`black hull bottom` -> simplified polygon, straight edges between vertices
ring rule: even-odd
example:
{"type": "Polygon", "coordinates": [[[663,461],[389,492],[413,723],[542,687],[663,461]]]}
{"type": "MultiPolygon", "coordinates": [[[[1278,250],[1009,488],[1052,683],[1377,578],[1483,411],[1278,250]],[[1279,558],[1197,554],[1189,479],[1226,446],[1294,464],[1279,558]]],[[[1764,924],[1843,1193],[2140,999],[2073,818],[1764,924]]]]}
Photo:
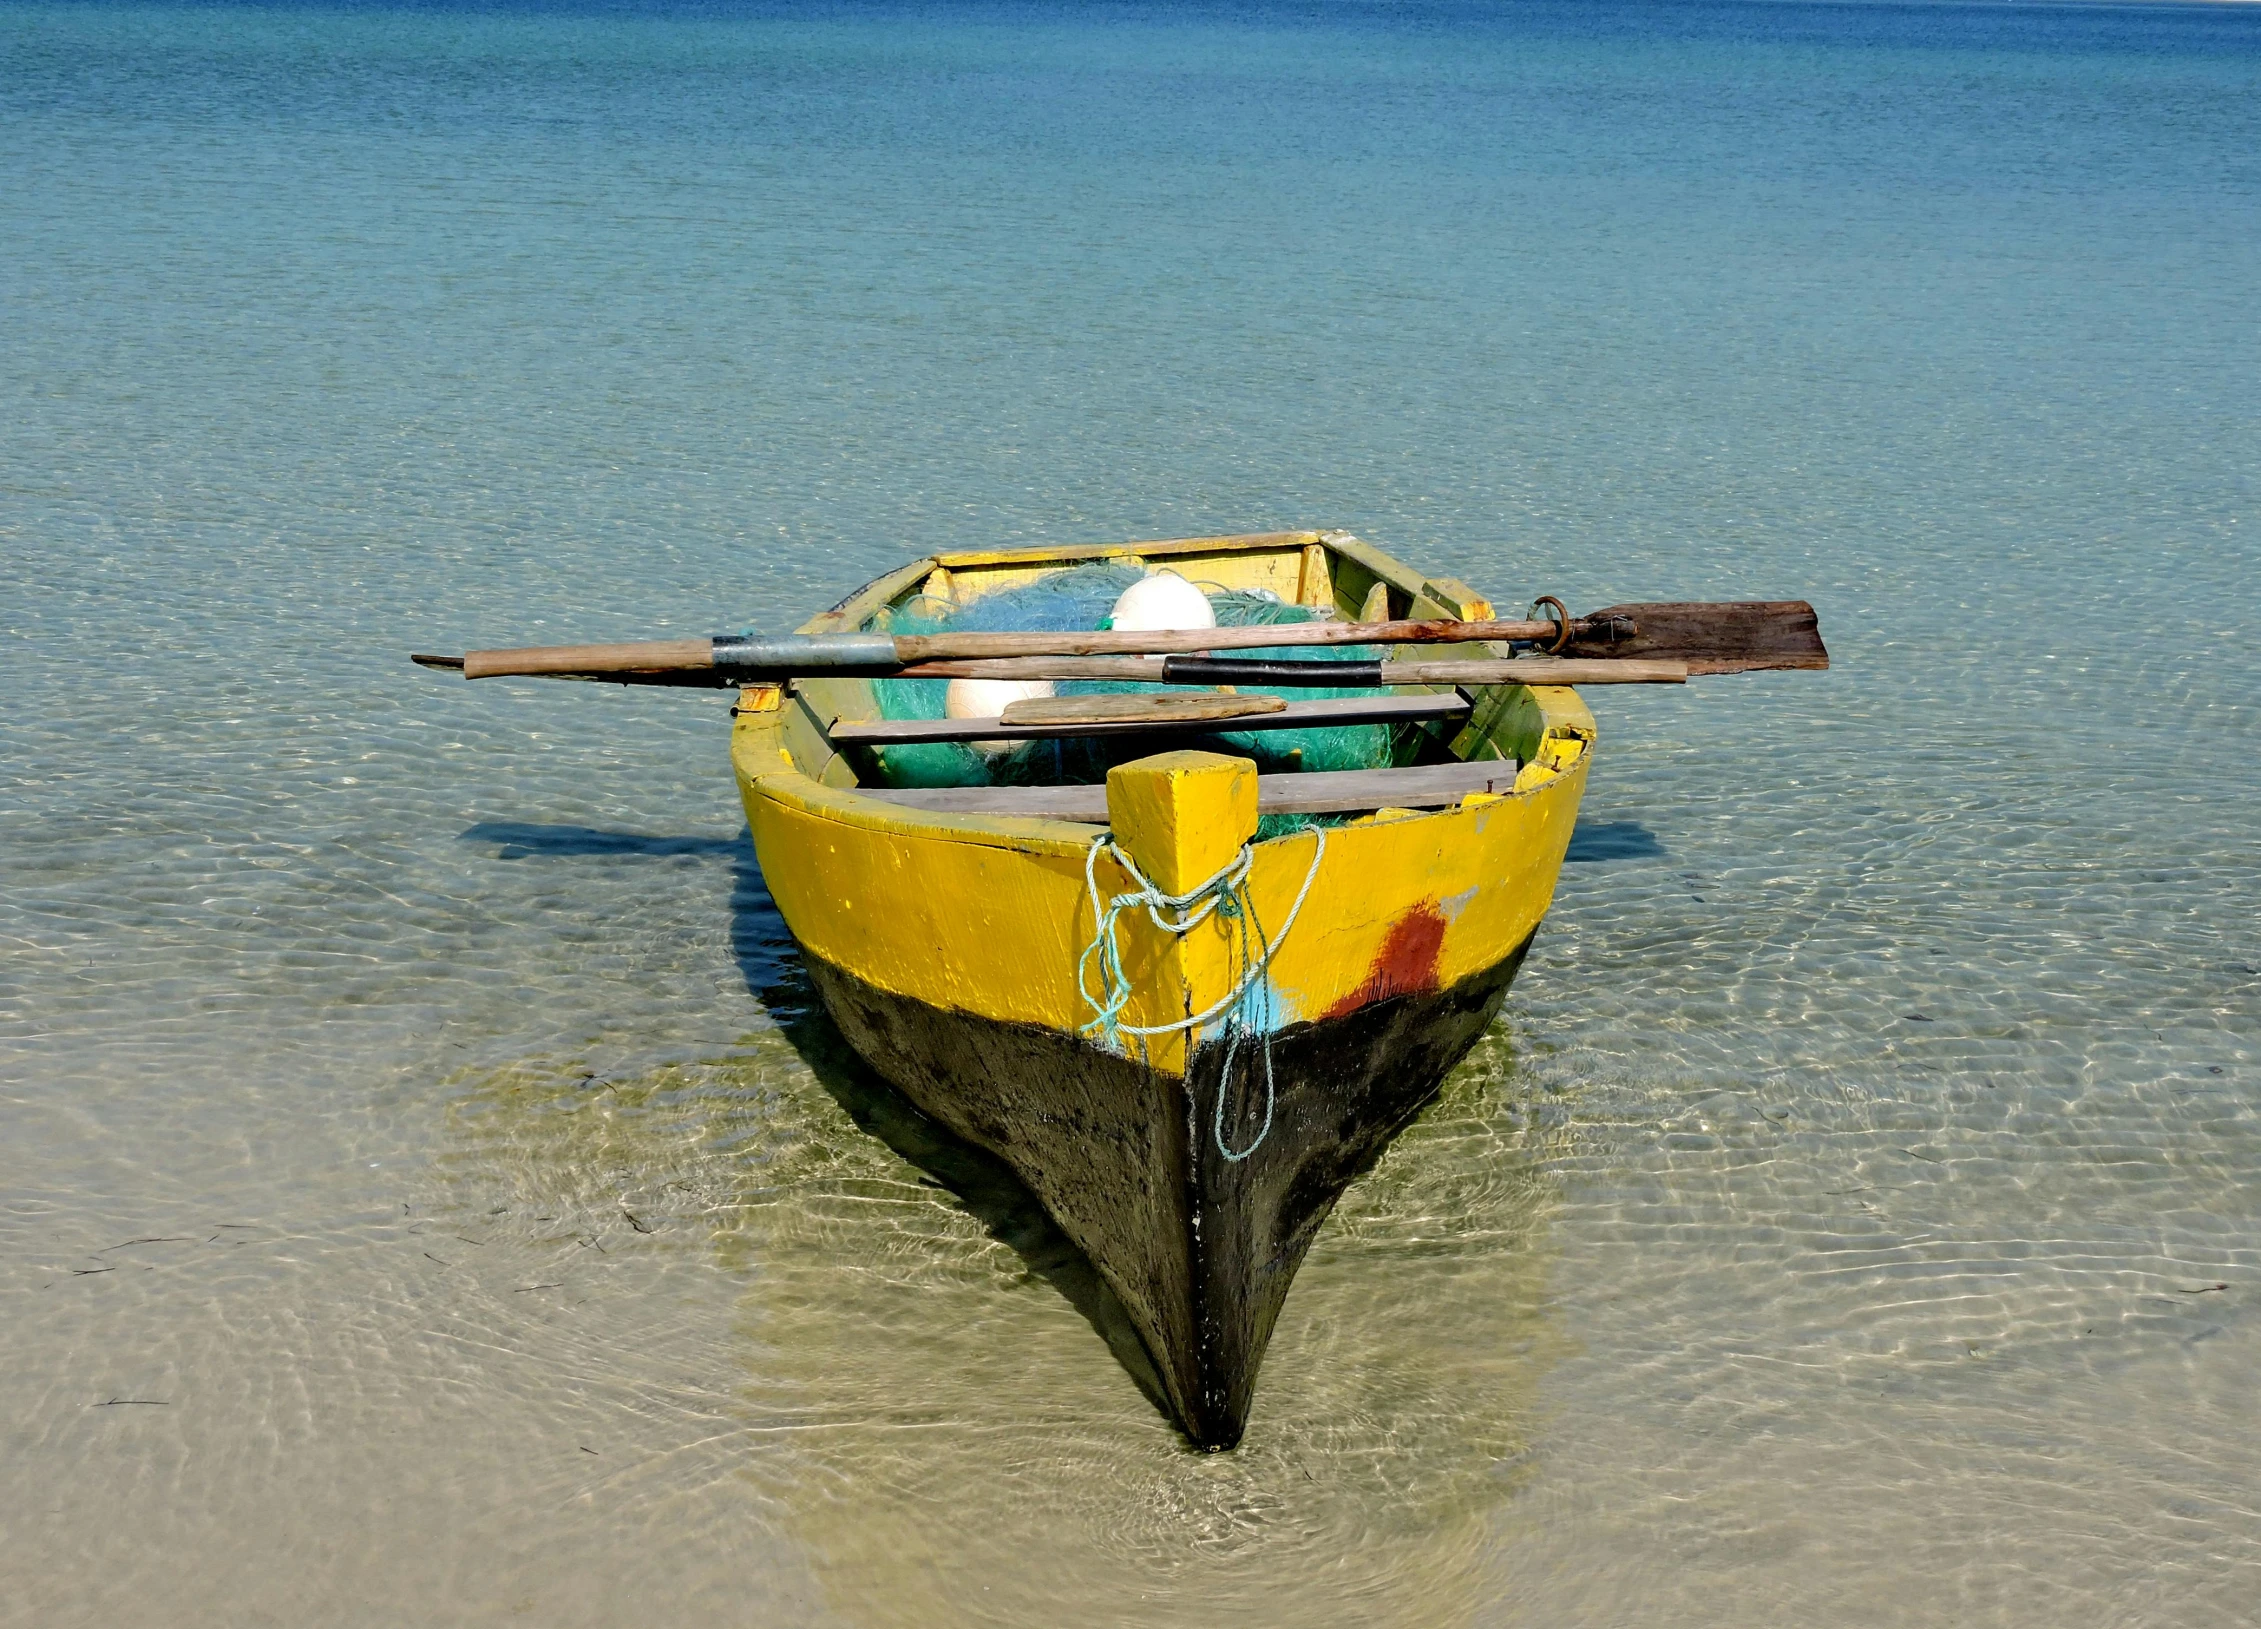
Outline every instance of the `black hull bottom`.
{"type": "MultiPolygon", "coordinates": [[[[1229,1449],[1242,1437],[1262,1357],[1289,1286],[1319,1226],[1349,1183],[1422,1107],[1492,1020],[1531,943],[1528,938],[1493,968],[1445,989],[1386,997],[1341,1016],[1288,1027],[1272,1041],[1273,1123],[1252,1155],[1236,1163],[1221,1156],[1213,1134],[1225,1049],[1203,1049],[1186,1083],[1045,1027],[999,1023],[885,992],[811,955],[805,961],[827,1007],[854,1049],[925,1112],[1010,1165],[1112,1288],[1138,1329],[1183,1429],[1198,1446],[1229,1449]]],[[[1263,1123],[1265,1084],[1260,1052],[1244,1044],[1232,1065],[1225,1140],[1236,1151],[1251,1144],[1263,1123]]]]}

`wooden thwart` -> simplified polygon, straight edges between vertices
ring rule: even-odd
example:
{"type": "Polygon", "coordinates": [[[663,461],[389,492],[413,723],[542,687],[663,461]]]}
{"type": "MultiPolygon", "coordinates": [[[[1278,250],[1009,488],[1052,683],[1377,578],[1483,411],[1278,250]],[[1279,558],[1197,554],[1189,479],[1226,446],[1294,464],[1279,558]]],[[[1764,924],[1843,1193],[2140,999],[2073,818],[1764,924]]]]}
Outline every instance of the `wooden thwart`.
{"type": "MultiPolygon", "coordinates": [[[[1258,775],[1258,813],[1307,815],[1362,812],[1395,807],[1419,809],[1447,807],[1474,793],[1510,793],[1517,776],[1517,764],[1503,759],[1408,768],[1258,775]]],[[[909,808],[990,817],[1032,817],[1105,826],[1108,820],[1104,785],[909,789],[857,788],[860,794],[909,808]]]]}
{"type": "Polygon", "coordinates": [[[1222,719],[1174,712],[1141,717],[1028,722],[1006,718],[916,719],[834,723],[827,732],[836,744],[875,745],[1105,736],[1194,731],[1213,734],[1221,725],[1233,731],[1405,723],[1462,716],[1471,709],[1468,700],[1454,693],[1329,700],[1283,704],[1277,710],[1222,719]]]}
{"type": "Polygon", "coordinates": [[[1006,724],[1064,724],[1107,721],[1154,722],[1221,719],[1283,711],[1288,705],[1284,698],[1269,696],[1210,693],[1174,694],[1110,694],[1025,699],[1008,704],[1000,716],[1006,724]]]}

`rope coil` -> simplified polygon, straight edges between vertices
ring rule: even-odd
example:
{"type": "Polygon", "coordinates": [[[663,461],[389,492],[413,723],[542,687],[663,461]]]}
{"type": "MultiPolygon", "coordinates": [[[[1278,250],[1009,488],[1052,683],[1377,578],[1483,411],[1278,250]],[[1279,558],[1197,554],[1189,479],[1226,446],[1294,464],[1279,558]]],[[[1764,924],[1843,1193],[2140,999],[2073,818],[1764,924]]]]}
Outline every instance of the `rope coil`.
{"type": "Polygon", "coordinates": [[[1271,1039],[1277,1007],[1264,973],[1294,925],[1316,879],[1327,846],[1325,829],[1313,826],[1314,850],[1307,874],[1276,937],[1265,933],[1247,885],[1253,862],[1254,843],[1244,844],[1233,859],[1191,890],[1171,896],[1152,883],[1106,832],[1086,850],[1085,875],[1096,931],[1077,962],[1078,991],[1093,1015],[1079,1030],[1119,1049],[1124,1037],[1147,1037],[1196,1030],[1222,1016],[1226,1050],[1220,1073],[1212,1131],[1219,1154],[1233,1164],[1250,1157],[1269,1135],[1276,1102],[1271,1039]],[[1142,909],[1157,931],[1181,938],[1214,917],[1227,926],[1239,972],[1228,994],[1202,1012],[1163,1025],[1132,1025],[1121,1018],[1135,991],[1124,965],[1116,930],[1123,914],[1142,909]],[[1253,1141],[1236,1152],[1226,1138],[1225,1111],[1232,1066],[1244,1036],[1253,1027],[1259,1033],[1265,1080],[1265,1114],[1253,1141]],[[1102,900],[1095,869],[1103,851],[1138,885],[1102,900]],[[1097,957],[1104,988],[1096,995],[1091,988],[1090,964],[1097,957]],[[1246,1013],[1252,993],[1260,998],[1261,1013],[1246,1013]]]}

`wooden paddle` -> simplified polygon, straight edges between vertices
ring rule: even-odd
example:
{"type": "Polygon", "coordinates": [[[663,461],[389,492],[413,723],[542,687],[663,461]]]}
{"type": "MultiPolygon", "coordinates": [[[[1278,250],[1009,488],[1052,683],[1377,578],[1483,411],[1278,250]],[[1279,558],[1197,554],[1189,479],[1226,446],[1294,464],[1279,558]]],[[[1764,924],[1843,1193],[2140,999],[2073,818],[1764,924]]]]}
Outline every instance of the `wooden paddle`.
{"type": "Polygon", "coordinates": [[[1626,684],[1683,683],[1692,673],[1691,665],[1677,660],[1642,659],[1626,660],[1566,659],[1530,656],[1512,659],[1416,661],[1274,661],[1173,656],[1159,659],[1138,657],[1030,658],[928,663],[901,670],[898,677],[1133,682],[1191,685],[1248,685],[1265,687],[1372,688],[1415,685],[1481,686],[1499,684],[1626,684]]]}
{"type": "MultiPolygon", "coordinates": [[[[1638,659],[1616,660],[1527,657],[1511,659],[1423,661],[1267,661],[1223,658],[1133,657],[1032,657],[925,663],[883,671],[879,677],[944,679],[959,678],[1072,681],[1105,681],[1213,686],[1221,684],[1329,688],[1370,688],[1413,685],[1551,685],[1684,683],[1691,673],[1690,664],[1676,660],[1638,659]]],[[[545,673],[544,677],[624,684],[711,688],[781,680],[785,675],[754,673],[733,667],[689,670],[634,670],[545,673]]],[[[463,658],[420,655],[412,659],[426,666],[455,672],[463,658]]]]}
{"type": "Polygon", "coordinates": [[[1693,675],[1769,669],[1824,670],[1830,665],[1812,605],[1802,601],[1786,602],[1643,603],[1612,606],[1572,623],[1570,637],[1551,653],[1567,657],[1622,659],[1654,658],[1684,661],[1693,675]]]}
{"type": "Polygon", "coordinates": [[[1631,658],[1683,663],[1689,672],[1712,673],[1771,668],[1827,668],[1828,660],[1812,607],[1804,602],[1627,605],[1575,620],[1322,622],[1171,632],[1007,632],[893,636],[868,633],[723,637],[619,644],[479,650],[460,658],[415,656],[422,665],[460,669],[468,679],[500,676],[617,677],[628,675],[684,675],[623,682],[727,684],[833,673],[896,675],[931,664],[1041,657],[1166,655],[1255,648],[1430,642],[1536,644],[1551,654],[1607,662],[1631,658]]]}

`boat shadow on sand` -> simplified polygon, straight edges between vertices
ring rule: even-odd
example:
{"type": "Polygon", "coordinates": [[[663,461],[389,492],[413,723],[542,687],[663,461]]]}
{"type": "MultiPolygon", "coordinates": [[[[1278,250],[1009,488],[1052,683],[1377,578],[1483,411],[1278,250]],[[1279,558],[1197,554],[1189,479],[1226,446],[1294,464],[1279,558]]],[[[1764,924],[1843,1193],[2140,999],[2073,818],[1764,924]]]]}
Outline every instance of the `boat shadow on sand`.
{"type": "Polygon", "coordinates": [[[750,840],[742,833],[733,854],[732,947],[747,983],[821,1086],[854,1122],[955,1198],[996,1239],[1014,1251],[1030,1273],[1062,1295],[1099,1335],[1149,1402],[1167,1418],[1170,1412],[1162,1383],[1126,1310],[1088,1261],[1006,1163],[934,1121],[859,1058],[826,1012],[767,888],[750,840]]]}
{"type": "MultiPolygon", "coordinates": [[[[498,860],[597,858],[702,858],[727,860],[731,867],[731,947],[741,975],[816,1081],[860,1130],[876,1138],[955,1200],[995,1239],[1014,1251],[1029,1273],[1059,1293],[1092,1327],[1154,1408],[1167,1419],[1172,1416],[1159,1376],[1128,1314],[1109,1287],[1007,1164],[938,1124],[861,1060],[825,1011],[764,880],[749,834],[742,830],[733,838],[658,835],[573,826],[483,820],[459,834],[466,841],[495,844],[498,860]]],[[[1580,826],[1565,857],[1574,864],[1659,858],[1667,853],[1653,832],[1635,820],[1580,826]]]]}
{"type": "Polygon", "coordinates": [[[936,1123],[860,1059],[826,1013],[763,878],[749,834],[742,830],[734,839],[656,835],[574,826],[482,821],[459,834],[466,841],[496,844],[498,859],[693,856],[727,859],[732,866],[731,946],[742,977],[821,1087],[863,1132],[876,1138],[960,1203],[991,1236],[1015,1252],[1029,1273],[1054,1289],[1091,1325],[1150,1403],[1168,1418],[1166,1394],[1134,1326],[1111,1290],[1007,1164],[936,1123]]]}

